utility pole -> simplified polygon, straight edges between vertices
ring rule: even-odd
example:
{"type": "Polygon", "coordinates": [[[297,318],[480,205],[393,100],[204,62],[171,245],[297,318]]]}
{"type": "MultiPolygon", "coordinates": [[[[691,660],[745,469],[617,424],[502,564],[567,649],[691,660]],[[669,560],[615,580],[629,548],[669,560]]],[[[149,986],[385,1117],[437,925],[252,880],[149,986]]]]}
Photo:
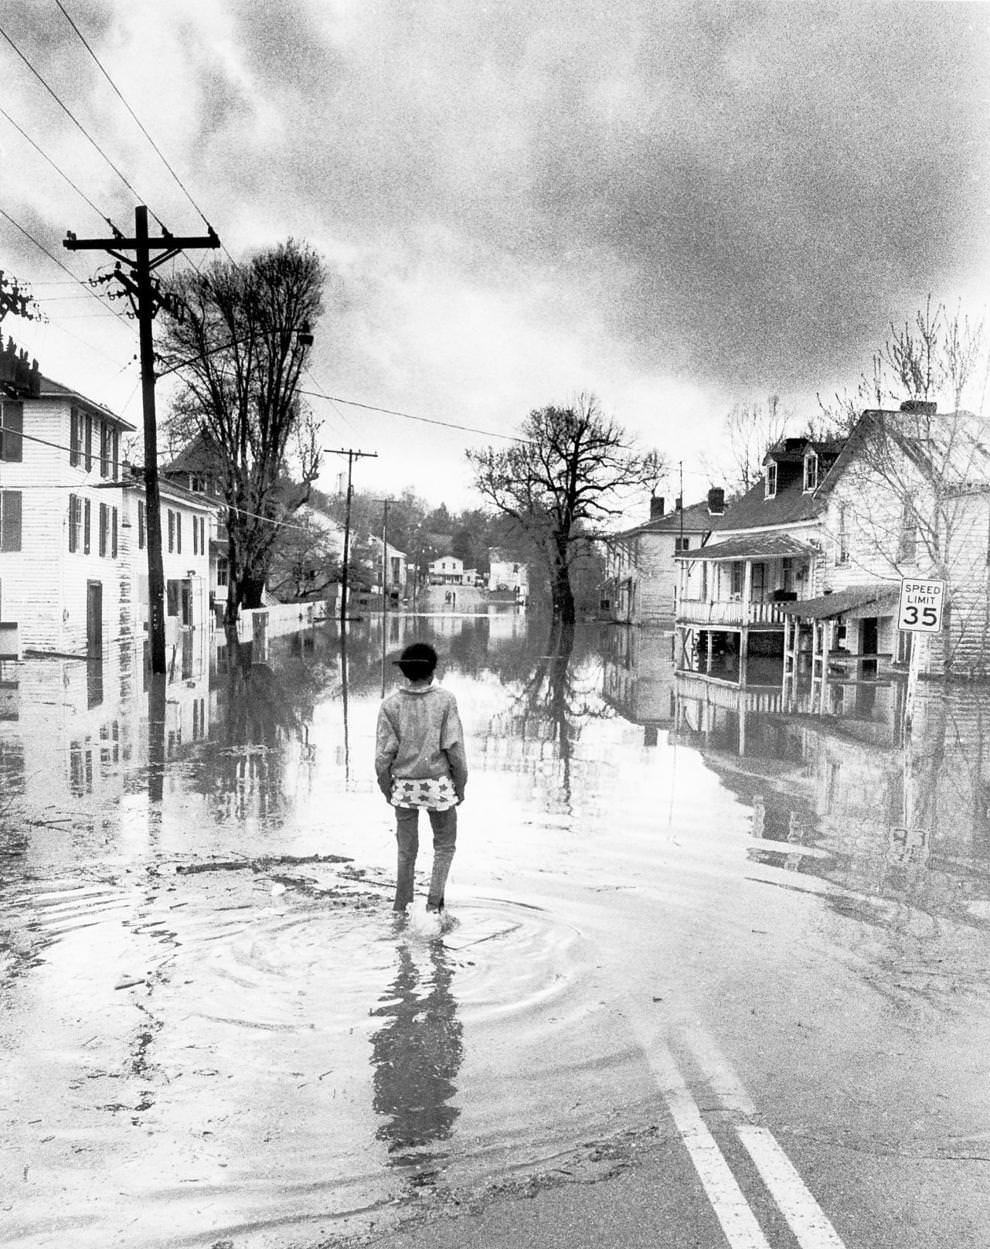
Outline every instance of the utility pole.
{"type": "Polygon", "coordinates": [[[148,231],[148,211],[146,205],[135,206],[135,236],[130,240],[117,233],[110,239],[80,239],[69,231],[63,245],[69,250],[103,250],[118,260],[113,275],[102,280],[117,280],[129,298],[139,326],[139,334],[143,411],[144,473],[146,504],[146,530],[149,586],[149,627],[152,673],[166,673],[164,597],[165,586],[162,551],[159,476],[158,472],[154,358],[152,323],[157,311],[165,305],[173,314],[178,310],[160,293],[158,283],[151,275],[155,269],[187,248],[218,248],[221,241],[210,226],[206,236],[176,237],[163,230],[161,238],[150,238],[148,231]]]}
{"type": "Polygon", "coordinates": [[[387,544],[389,499],[380,500],[383,505],[382,540],[382,598],[381,619],[382,631],[381,654],[381,675],[382,697],[385,698],[386,686],[387,623],[387,604],[388,594],[387,579],[388,563],[387,544]]]}
{"type": "Polygon", "coordinates": [[[352,468],[354,460],[360,458],[377,458],[377,453],[369,453],[348,449],[323,449],[326,454],[346,455],[348,460],[346,496],[345,501],[345,521],[339,618],[342,632],[345,626],[348,585],[348,569],[350,538],[350,521],[352,492],[352,468]]]}

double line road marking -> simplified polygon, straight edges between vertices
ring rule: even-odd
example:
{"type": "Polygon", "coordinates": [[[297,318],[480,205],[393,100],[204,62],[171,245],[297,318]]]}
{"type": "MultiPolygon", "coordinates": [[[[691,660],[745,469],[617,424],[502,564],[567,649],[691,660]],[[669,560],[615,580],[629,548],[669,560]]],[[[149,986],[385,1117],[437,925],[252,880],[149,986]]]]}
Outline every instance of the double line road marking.
{"type": "MultiPolygon", "coordinates": [[[[801,1177],[769,1129],[747,1121],[757,1117],[757,1111],[742,1084],[708,1033],[696,1024],[678,1035],[725,1111],[739,1118],[731,1127],[754,1164],[763,1183],[785,1219],[801,1249],[845,1249],[844,1244],[801,1177]]],[[[731,1249],[772,1249],[733,1172],[702,1115],[672,1050],[662,1040],[642,1037],[639,1041],[673,1120],[731,1249]]]]}

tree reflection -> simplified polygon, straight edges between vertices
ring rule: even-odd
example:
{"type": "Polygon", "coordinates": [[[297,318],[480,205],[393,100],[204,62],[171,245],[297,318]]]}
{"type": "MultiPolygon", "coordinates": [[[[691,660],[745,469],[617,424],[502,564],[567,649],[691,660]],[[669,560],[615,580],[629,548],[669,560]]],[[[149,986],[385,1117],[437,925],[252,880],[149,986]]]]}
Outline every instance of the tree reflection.
{"type": "Polygon", "coordinates": [[[432,1147],[450,1137],[460,1110],[450,1102],[456,1092],[455,1079],[463,1058],[462,1028],[451,991],[453,969],[441,939],[429,942],[429,972],[422,972],[406,943],[397,947],[399,966],[394,979],[372,1015],[388,1021],[372,1036],[374,1110],[387,1118],[376,1134],[386,1144],[391,1165],[409,1169],[410,1182],[418,1187],[435,1184],[444,1152],[432,1147]]]}
{"type": "Polygon", "coordinates": [[[304,645],[297,634],[285,645],[291,653],[271,662],[256,662],[256,651],[266,655],[276,650],[274,643],[259,648],[254,640],[243,644],[230,629],[224,655],[226,679],[217,683],[218,715],[213,734],[198,757],[199,788],[213,797],[220,819],[226,814],[240,819],[251,813],[267,818],[282,816],[287,769],[291,761],[290,743],[298,740],[301,751],[307,748],[309,727],[317,700],[336,679],[336,657],[332,657],[327,646],[318,646],[315,633],[311,645],[304,645]]]}
{"type": "MultiPolygon", "coordinates": [[[[595,638],[586,631],[576,629],[574,624],[558,620],[551,621],[547,643],[534,665],[531,647],[514,657],[521,662],[516,674],[519,690],[508,715],[498,715],[489,726],[493,738],[511,736],[538,743],[539,759],[544,760],[546,747],[550,747],[552,756],[559,764],[558,784],[565,804],[570,803],[572,782],[571,769],[574,748],[585,722],[590,719],[610,718],[613,714],[600,698],[599,653],[595,638]],[[596,671],[589,673],[585,663],[594,654],[596,671]]],[[[510,684],[511,667],[502,662],[498,668],[504,684],[510,684]]],[[[511,662],[513,655],[511,650],[507,658],[511,662]]]]}

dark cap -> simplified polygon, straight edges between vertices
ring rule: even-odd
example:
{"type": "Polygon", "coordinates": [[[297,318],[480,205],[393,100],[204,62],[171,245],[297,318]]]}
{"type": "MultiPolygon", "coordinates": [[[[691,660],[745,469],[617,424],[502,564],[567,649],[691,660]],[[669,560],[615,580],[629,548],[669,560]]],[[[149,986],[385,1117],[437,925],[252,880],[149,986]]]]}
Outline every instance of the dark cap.
{"type": "Polygon", "coordinates": [[[429,644],[417,642],[406,646],[398,658],[391,662],[398,664],[411,664],[428,666],[432,669],[436,667],[438,660],[437,652],[429,644]]]}

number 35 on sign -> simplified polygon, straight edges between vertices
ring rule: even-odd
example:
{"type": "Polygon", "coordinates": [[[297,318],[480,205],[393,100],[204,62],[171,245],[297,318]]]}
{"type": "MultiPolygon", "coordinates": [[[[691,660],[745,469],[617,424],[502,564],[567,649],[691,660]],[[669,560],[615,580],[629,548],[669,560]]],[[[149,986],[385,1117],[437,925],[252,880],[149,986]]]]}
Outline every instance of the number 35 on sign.
{"type": "Polygon", "coordinates": [[[898,628],[902,630],[933,633],[941,631],[945,585],[944,580],[902,579],[901,584],[899,605],[898,628]]]}

